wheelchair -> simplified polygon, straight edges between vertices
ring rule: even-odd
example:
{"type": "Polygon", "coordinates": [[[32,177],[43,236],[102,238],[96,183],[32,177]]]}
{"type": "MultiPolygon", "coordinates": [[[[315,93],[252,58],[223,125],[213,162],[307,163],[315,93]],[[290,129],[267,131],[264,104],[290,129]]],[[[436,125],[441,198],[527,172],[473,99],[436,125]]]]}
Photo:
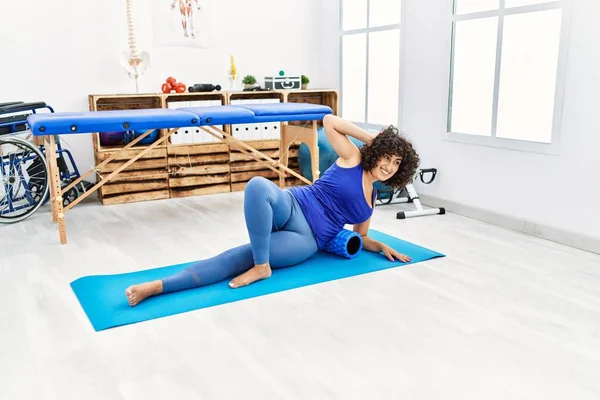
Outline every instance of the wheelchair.
{"type": "MultiPolygon", "coordinates": [[[[29,217],[49,200],[49,188],[50,178],[46,160],[47,155],[44,146],[34,143],[27,123],[27,117],[41,110],[45,109],[52,113],[54,109],[44,102],[27,103],[19,101],[18,102],[0,103],[0,223],[13,223],[21,221],[29,217]]],[[[58,136],[55,136],[57,146],[56,155],[60,173],[61,187],[65,187],[80,176],[72,154],[61,146],[58,136]]],[[[82,191],[86,191],[94,184],[84,181],[63,195],[63,206],[67,205],[78,197],[82,191]]]]}

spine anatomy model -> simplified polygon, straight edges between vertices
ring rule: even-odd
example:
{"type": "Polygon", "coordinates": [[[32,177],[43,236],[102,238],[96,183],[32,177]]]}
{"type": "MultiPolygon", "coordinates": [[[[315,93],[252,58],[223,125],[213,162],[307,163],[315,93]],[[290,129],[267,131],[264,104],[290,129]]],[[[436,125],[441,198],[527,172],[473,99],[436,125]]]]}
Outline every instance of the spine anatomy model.
{"type": "Polygon", "coordinates": [[[149,54],[144,51],[140,52],[137,45],[134,18],[134,0],[126,0],[128,34],[128,50],[124,51],[121,58],[121,64],[127,72],[131,78],[135,79],[136,83],[136,92],[139,92],[138,83],[138,78],[146,71],[150,64],[149,59],[149,54]]]}

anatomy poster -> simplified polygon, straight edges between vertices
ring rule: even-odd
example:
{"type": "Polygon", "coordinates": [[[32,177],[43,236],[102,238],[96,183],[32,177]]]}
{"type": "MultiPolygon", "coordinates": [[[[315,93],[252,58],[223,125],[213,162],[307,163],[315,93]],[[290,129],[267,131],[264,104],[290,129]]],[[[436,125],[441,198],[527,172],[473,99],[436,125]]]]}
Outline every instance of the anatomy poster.
{"type": "Polygon", "coordinates": [[[208,35],[210,31],[207,4],[208,0],[154,0],[154,25],[155,41],[157,45],[170,46],[185,46],[205,48],[209,47],[208,35]]]}

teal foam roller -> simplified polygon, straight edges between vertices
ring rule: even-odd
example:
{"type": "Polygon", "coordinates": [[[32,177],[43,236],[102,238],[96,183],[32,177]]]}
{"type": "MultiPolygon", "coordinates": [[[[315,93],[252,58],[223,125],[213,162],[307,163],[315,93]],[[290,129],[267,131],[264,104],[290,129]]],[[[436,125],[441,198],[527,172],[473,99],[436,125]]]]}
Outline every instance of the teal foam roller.
{"type": "Polygon", "coordinates": [[[362,237],[357,233],[345,229],[340,232],[324,246],[324,250],[331,253],[351,259],[357,256],[362,248],[362,237]]]}

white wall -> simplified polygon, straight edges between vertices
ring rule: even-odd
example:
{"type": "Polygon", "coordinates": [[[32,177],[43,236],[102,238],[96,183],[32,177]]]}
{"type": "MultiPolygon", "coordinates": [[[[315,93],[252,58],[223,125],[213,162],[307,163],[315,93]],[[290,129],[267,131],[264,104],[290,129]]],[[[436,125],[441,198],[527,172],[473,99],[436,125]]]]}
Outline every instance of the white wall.
{"type": "MultiPolygon", "coordinates": [[[[324,6],[321,0],[201,0],[211,36],[207,40],[212,49],[201,49],[189,47],[160,47],[155,44],[153,33],[153,0],[135,0],[135,5],[138,46],[150,53],[151,66],[140,80],[140,92],[160,92],[161,83],[170,75],[189,85],[195,83],[213,83],[228,88],[229,53],[234,53],[239,74],[254,74],[263,85],[263,76],[276,75],[281,68],[288,74],[304,74],[310,77],[312,88],[337,86],[337,54],[332,54],[331,49],[337,45],[337,14],[333,23],[336,35],[331,36],[330,15],[323,13],[324,6]]],[[[0,54],[3,61],[0,65],[0,102],[15,100],[31,101],[44,100],[58,111],[88,111],[88,94],[135,93],[135,85],[120,65],[119,56],[127,47],[126,0],[108,0],[89,2],[74,0],[20,0],[0,2],[0,54]]],[[[91,135],[70,135],[61,137],[73,152],[80,169],[86,170],[93,162],[91,135]]],[[[159,0],[170,4],[171,0],[159,0]]]]}
{"type": "Polygon", "coordinates": [[[319,77],[324,85],[328,87],[340,88],[339,80],[340,62],[340,0],[321,0],[319,3],[321,8],[319,18],[315,21],[319,26],[320,57],[319,68],[319,77]]]}
{"type": "Polygon", "coordinates": [[[600,0],[576,0],[573,4],[559,154],[547,155],[448,142],[442,139],[446,126],[450,34],[451,0],[406,0],[406,25],[405,72],[403,92],[403,129],[410,135],[423,159],[423,167],[436,167],[440,172],[432,185],[417,185],[420,193],[569,231],[600,238],[600,125],[598,117],[600,110],[600,25],[597,20],[600,13],[600,0]]]}

